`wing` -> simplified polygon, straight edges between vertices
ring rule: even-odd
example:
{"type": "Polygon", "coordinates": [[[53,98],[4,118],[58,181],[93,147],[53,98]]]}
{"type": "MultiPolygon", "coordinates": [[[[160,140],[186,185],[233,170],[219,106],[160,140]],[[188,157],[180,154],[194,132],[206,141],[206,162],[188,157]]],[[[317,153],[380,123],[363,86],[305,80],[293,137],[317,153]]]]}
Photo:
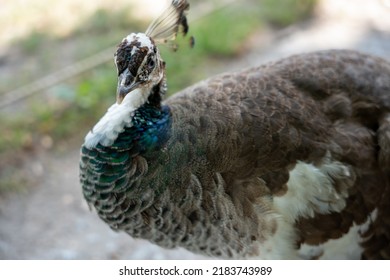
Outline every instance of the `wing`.
{"type": "MultiPolygon", "coordinates": [[[[196,176],[203,188],[204,206],[210,213],[206,219],[210,219],[214,216],[227,221],[232,214],[231,222],[226,222],[226,227],[239,228],[238,233],[230,232],[247,240],[248,255],[267,244],[276,248],[278,243],[294,250],[299,243],[320,244],[332,238],[338,238],[347,232],[354,223],[363,224],[373,211],[378,211],[378,218],[388,214],[389,176],[389,126],[388,115],[390,111],[390,66],[383,60],[348,51],[330,51],[297,56],[239,73],[222,75],[200,83],[170,98],[166,102],[172,109],[174,120],[173,137],[170,142],[172,151],[186,151],[180,157],[172,156],[191,169],[181,169],[180,176],[196,176]],[[226,216],[210,210],[217,208],[207,192],[220,194],[218,200],[225,210],[226,216]],[[283,217],[275,221],[274,215],[283,217]],[[285,232],[299,232],[295,235],[285,232]],[[222,203],[223,199],[231,202],[222,203]],[[261,243],[257,248],[255,242],[261,243]]],[[[372,246],[383,245],[387,253],[390,248],[384,245],[390,238],[377,237],[369,238],[374,244],[365,243],[367,253],[372,246]]],[[[281,255],[293,258],[293,253],[278,248],[269,256],[260,256],[274,258],[281,255]]],[[[388,235],[388,223],[374,222],[369,226],[379,233],[384,226],[388,235]]]]}

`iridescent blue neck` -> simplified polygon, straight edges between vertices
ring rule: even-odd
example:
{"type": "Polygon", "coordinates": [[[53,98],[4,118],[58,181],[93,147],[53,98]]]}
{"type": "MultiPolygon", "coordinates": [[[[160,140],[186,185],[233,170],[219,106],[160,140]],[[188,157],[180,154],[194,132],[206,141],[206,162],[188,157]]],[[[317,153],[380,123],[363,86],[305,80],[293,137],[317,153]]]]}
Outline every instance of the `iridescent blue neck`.
{"type": "Polygon", "coordinates": [[[169,107],[167,106],[156,107],[152,105],[146,104],[138,109],[135,113],[133,120],[133,127],[130,129],[133,130],[137,136],[133,141],[136,141],[139,148],[144,151],[162,148],[160,147],[165,144],[168,139],[172,121],[171,120],[171,115],[169,107]]]}
{"type": "Polygon", "coordinates": [[[165,93],[166,89],[165,79],[160,84],[154,87],[147,101],[141,106],[133,112],[128,112],[130,120],[127,125],[121,128],[121,132],[118,133],[116,138],[111,145],[107,146],[111,149],[118,151],[128,151],[133,155],[159,149],[165,144],[168,139],[172,122],[170,108],[167,106],[162,106],[161,101],[162,97],[165,93]]]}

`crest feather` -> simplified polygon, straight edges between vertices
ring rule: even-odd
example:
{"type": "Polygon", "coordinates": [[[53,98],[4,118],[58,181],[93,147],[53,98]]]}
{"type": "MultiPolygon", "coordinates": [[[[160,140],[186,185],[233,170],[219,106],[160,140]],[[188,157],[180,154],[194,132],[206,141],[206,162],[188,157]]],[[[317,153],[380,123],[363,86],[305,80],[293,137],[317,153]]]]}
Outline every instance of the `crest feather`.
{"type": "Polygon", "coordinates": [[[187,34],[188,30],[188,25],[186,16],[186,12],[189,8],[189,3],[185,0],[172,0],[171,5],[156,19],[152,22],[146,31],[145,34],[153,39],[156,43],[165,43],[171,40],[175,40],[176,37],[179,30],[185,35],[187,34]]]}

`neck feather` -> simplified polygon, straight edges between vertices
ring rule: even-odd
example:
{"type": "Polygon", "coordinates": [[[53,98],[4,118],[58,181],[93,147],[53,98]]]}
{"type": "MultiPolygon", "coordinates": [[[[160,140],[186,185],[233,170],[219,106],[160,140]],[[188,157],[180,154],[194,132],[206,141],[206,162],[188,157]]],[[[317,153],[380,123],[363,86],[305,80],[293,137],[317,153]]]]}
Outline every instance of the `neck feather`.
{"type": "Polygon", "coordinates": [[[132,127],[132,119],[136,110],[142,106],[147,100],[148,94],[139,89],[137,89],[127,95],[126,96],[121,104],[116,103],[111,106],[106,113],[93,128],[87,135],[85,139],[85,146],[90,149],[96,147],[99,143],[103,146],[108,146],[112,145],[117,138],[120,133],[124,131],[125,127],[132,127]]]}
{"type": "Polygon", "coordinates": [[[94,148],[99,144],[106,147],[111,146],[122,132],[127,128],[132,127],[134,123],[133,121],[136,111],[145,105],[150,105],[160,110],[162,97],[165,93],[167,89],[165,76],[160,83],[148,91],[137,89],[126,95],[121,104],[116,103],[111,106],[106,113],[86,136],[84,145],[89,149],[94,148]]]}

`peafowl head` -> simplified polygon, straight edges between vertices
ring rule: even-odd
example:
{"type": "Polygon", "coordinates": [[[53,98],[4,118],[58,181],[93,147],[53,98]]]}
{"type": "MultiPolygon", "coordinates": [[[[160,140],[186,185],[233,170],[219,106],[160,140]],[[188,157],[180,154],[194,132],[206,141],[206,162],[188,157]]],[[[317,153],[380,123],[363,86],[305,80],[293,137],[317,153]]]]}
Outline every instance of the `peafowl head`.
{"type": "Polygon", "coordinates": [[[145,98],[148,96],[154,86],[158,85],[163,80],[164,76],[165,64],[160,55],[159,51],[152,38],[143,33],[133,33],[124,38],[119,46],[115,55],[115,62],[117,69],[118,76],[117,95],[117,103],[120,104],[127,95],[136,90],[139,91],[139,94],[145,98]]]}
{"type": "Polygon", "coordinates": [[[157,44],[160,43],[166,43],[175,39],[180,30],[185,35],[188,30],[188,26],[185,12],[189,9],[189,5],[186,0],[173,0],[169,8],[164,11],[161,16],[152,22],[145,33],[132,33],[125,37],[119,45],[115,55],[115,62],[117,69],[118,76],[117,95],[117,102],[110,107],[106,113],[86,136],[85,141],[85,147],[90,148],[96,147],[99,144],[106,146],[112,145],[124,128],[132,126],[132,119],[136,111],[151,100],[155,103],[160,103],[161,97],[166,91],[165,70],[165,63],[161,57],[157,44]]]}
{"type": "MultiPolygon", "coordinates": [[[[117,69],[118,76],[117,95],[117,103],[121,104],[126,97],[130,95],[137,95],[136,99],[140,99],[146,101],[153,88],[158,85],[165,87],[165,63],[161,57],[160,52],[156,44],[161,43],[165,43],[175,38],[181,27],[184,35],[188,32],[188,26],[185,14],[189,7],[189,5],[186,0],[173,0],[168,9],[150,25],[145,33],[132,33],[125,37],[119,45],[115,55],[115,62],[117,69]]],[[[134,99],[134,97],[130,97],[127,99],[134,99]]]]}

